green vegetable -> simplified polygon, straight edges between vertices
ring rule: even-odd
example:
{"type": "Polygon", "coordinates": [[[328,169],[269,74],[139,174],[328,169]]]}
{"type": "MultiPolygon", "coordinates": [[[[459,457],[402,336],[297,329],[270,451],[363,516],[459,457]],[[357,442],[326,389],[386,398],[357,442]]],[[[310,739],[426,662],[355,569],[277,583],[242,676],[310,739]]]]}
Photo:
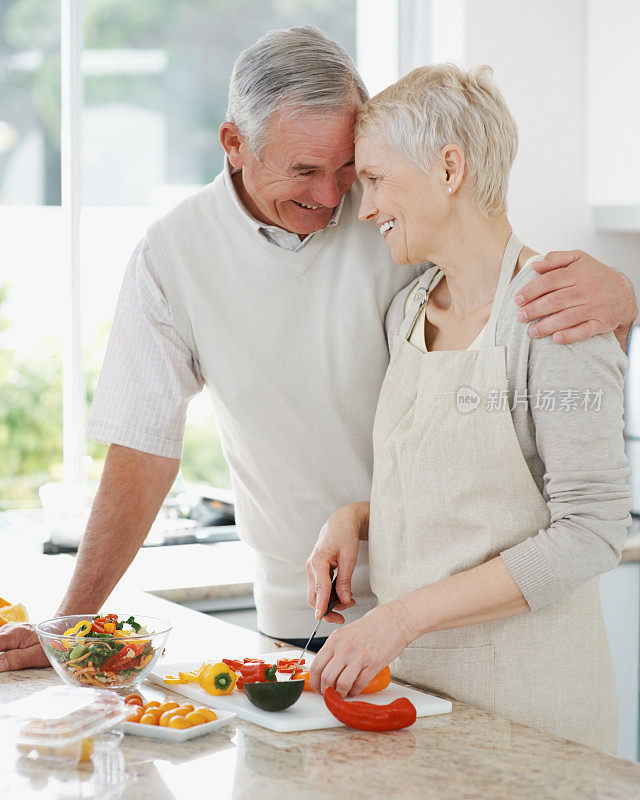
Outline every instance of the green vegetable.
{"type": "Polygon", "coordinates": [[[74,660],[79,658],[87,652],[87,649],[84,644],[79,643],[73,647],[73,648],[70,652],[69,656],[69,660],[74,660]]]}
{"type": "Polygon", "coordinates": [[[244,683],[243,688],[244,693],[253,705],[263,710],[273,712],[282,711],[295,703],[300,697],[304,689],[304,678],[275,682],[266,682],[244,683]]]}
{"type": "Polygon", "coordinates": [[[130,616],[126,621],[125,619],[125,624],[127,624],[131,626],[137,634],[139,632],[142,626],[136,622],[133,616],[130,616]]]}

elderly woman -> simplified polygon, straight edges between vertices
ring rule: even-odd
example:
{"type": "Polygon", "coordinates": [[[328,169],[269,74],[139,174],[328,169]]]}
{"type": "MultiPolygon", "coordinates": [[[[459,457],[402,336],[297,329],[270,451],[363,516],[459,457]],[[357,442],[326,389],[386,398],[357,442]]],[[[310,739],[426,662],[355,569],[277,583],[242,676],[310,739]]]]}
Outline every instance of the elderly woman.
{"type": "Polygon", "coordinates": [[[369,540],[372,588],[381,604],[357,621],[332,633],[312,666],[312,684],[318,691],[333,684],[344,695],[357,695],[377,671],[392,660],[395,677],[563,737],[615,753],[617,724],[615,684],[601,609],[597,576],[618,563],[629,519],[628,473],[623,444],[623,383],[627,361],[612,333],[571,345],[556,345],[550,338],[533,339],[517,316],[514,298],[534,276],[535,252],[517,241],[506,215],[508,176],[517,150],[517,128],[487,66],[466,72],[451,64],[417,69],[369,101],[360,112],[356,129],[356,164],[364,190],[359,218],[376,224],[397,264],[432,262],[422,278],[394,299],[387,318],[393,336],[392,357],[380,396],[374,429],[374,478],[370,505],[360,502],[337,510],[325,525],[308,564],[310,602],[320,613],[326,606],[330,566],[348,583],[360,540],[369,540]]]}

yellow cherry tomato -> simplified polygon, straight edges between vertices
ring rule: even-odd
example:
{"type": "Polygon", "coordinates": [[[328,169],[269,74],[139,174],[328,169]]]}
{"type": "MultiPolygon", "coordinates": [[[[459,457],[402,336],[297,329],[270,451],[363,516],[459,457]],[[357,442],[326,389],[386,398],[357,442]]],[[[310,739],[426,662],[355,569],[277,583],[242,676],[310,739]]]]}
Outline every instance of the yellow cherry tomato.
{"type": "Polygon", "coordinates": [[[179,707],[179,703],[172,701],[168,701],[161,704],[158,708],[161,713],[163,713],[169,710],[179,707]]]}
{"type": "Polygon", "coordinates": [[[205,723],[207,720],[205,716],[198,712],[195,710],[189,713],[183,718],[193,726],[205,723]]]}
{"type": "Polygon", "coordinates": [[[180,715],[175,714],[168,720],[168,727],[178,729],[185,729],[191,727],[191,723],[187,721],[185,717],[180,715]]]}
{"type": "Polygon", "coordinates": [[[158,719],[156,715],[147,713],[142,715],[139,721],[141,724],[154,725],[158,725],[158,719]]]}
{"type": "Polygon", "coordinates": [[[164,727],[168,727],[169,719],[175,715],[175,709],[169,709],[161,714],[158,720],[158,725],[164,727]]]}
{"type": "Polygon", "coordinates": [[[217,716],[211,709],[203,707],[195,708],[195,711],[203,715],[207,722],[213,721],[217,719],[217,716]]]}
{"type": "Polygon", "coordinates": [[[141,718],[144,714],[144,711],[141,706],[132,706],[132,712],[126,719],[126,721],[131,722],[139,722],[141,718]]]}
{"type": "Polygon", "coordinates": [[[160,706],[160,702],[158,701],[152,700],[154,701],[149,701],[142,706],[147,710],[154,707],[159,708],[160,706]]]}

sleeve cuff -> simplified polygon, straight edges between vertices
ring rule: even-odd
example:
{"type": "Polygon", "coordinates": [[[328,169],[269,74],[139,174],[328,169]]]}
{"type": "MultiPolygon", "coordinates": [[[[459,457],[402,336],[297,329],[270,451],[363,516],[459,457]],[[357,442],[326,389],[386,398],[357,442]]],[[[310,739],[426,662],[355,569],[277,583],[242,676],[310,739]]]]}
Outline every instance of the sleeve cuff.
{"type": "Polygon", "coordinates": [[[180,459],[182,454],[182,441],[169,440],[143,432],[134,432],[93,421],[89,421],[85,431],[85,438],[110,444],[116,444],[150,454],[169,458],[180,459]]]}
{"type": "Polygon", "coordinates": [[[546,559],[534,540],[528,539],[500,554],[506,566],[532,611],[536,610],[560,599],[565,593],[558,577],[553,568],[546,559]]]}

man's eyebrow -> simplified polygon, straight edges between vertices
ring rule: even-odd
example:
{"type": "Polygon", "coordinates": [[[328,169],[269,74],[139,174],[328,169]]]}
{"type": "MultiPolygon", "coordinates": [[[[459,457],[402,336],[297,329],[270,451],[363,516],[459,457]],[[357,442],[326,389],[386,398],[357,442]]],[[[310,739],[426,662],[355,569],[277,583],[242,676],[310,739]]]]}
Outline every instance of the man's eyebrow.
{"type": "MultiPolygon", "coordinates": [[[[319,166],[316,164],[310,164],[298,162],[291,166],[291,171],[311,171],[319,169],[319,166]]],[[[354,164],[354,159],[351,159],[344,163],[341,168],[347,166],[354,164]]]]}

